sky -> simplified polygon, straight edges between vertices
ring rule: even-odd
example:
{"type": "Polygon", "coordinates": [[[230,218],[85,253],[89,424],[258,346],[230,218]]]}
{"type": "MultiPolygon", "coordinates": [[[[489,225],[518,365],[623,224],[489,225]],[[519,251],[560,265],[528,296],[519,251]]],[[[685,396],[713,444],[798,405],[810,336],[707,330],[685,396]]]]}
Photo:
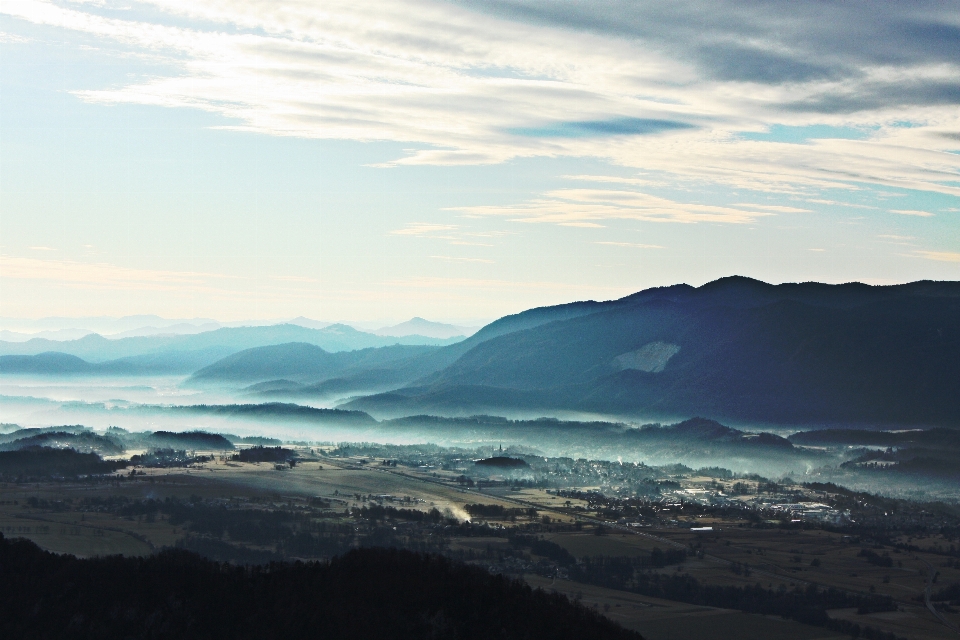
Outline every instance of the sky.
{"type": "Polygon", "coordinates": [[[0,0],[0,316],[20,317],[152,314],[230,320],[305,316],[321,320],[398,321],[413,317],[473,323],[532,307],[578,300],[616,298],[645,288],[684,282],[697,285],[734,273],[772,282],[804,281],[888,283],[960,279],[960,2],[831,2],[535,0],[386,1],[350,0],[0,0]]]}

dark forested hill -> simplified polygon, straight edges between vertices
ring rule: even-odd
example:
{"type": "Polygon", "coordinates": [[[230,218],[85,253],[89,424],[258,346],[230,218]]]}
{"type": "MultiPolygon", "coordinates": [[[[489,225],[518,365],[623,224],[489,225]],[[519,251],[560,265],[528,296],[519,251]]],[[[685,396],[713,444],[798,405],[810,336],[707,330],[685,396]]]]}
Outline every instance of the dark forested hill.
{"type": "Polygon", "coordinates": [[[772,285],[744,278],[727,278],[696,288],[681,286],[648,290],[611,303],[583,303],[582,313],[477,341],[486,329],[457,347],[473,346],[449,366],[391,394],[354,400],[349,406],[382,414],[457,410],[466,414],[491,408],[570,409],[668,418],[704,415],[717,418],[790,423],[877,423],[960,425],[960,283],[921,282],[890,287],[810,284],[772,285]]]}
{"type": "Polygon", "coordinates": [[[24,540],[6,540],[0,534],[0,638],[300,638],[311,637],[353,639],[461,638],[465,640],[549,638],[559,640],[640,639],[639,635],[560,595],[533,590],[523,583],[442,558],[391,549],[358,549],[327,563],[272,564],[268,567],[241,567],[211,562],[189,552],[167,551],[148,558],[108,557],[84,560],[51,554],[24,540]]]}

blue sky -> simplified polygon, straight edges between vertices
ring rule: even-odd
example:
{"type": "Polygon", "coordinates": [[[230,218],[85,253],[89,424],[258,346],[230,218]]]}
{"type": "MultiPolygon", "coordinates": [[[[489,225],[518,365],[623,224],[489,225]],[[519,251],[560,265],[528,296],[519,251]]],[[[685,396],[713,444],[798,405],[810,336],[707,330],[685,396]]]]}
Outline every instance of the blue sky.
{"type": "Polygon", "coordinates": [[[576,2],[304,2],[156,0],[149,2],[2,0],[0,15],[0,316],[156,314],[170,317],[275,318],[303,315],[324,320],[402,320],[415,315],[453,321],[488,319],[538,305],[617,297],[646,287],[742,274],[774,282],[812,280],[887,283],[960,277],[960,3],[576,2]]]}

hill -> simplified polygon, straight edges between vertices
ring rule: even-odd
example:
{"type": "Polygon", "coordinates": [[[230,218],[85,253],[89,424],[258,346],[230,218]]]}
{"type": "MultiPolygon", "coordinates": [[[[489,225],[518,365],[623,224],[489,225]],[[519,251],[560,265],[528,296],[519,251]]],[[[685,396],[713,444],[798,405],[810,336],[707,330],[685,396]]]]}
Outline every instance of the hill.
{"type": "MultiPolygon", "coordinates": [[[[411,369],[407,379],[414,379],[421,370],[413,363],[420,357],[432,352],[437,348],[428,346],[407,346],[399,345],[331,353],[320,347],[306,343],[288,343],[249,349],[236,353],[198,371],[191,378],[196,381],[275,381],[274,385],[252,390],[257,391],[283,389],[293,391],[299,387],[281,384],[280,379],[290,382],[316,382],[363,372],[411,369]]],[[[402,384],[402,380],[394,379],[390,381],[402,384]]]]}
{"type": "Polygon", "coordinates": [[[56,352],[46,352],[31,356],[0,356],[0,374],[12,374],[16,373],[25,374],[89,374],[95,372],[96,367],[80,358],[68,354],[56,352]]]}
{"type": "Polygon", "coordinates": [[[432,357],[464,350],[453,362],[408,386],[351,402],[344,406],[383,415],[436,412],[465,415],[492,409],[575,410],[671,419],[704,414],[718,419],[780,423],[886,423],[960,426],[960,283],[921,282],[895,286],[800,284],[773,285],[734,276],[695,288],[684,285],[647,290],[610,303],[589,302],[535,310],[496,321],[462,343],[439,350],[432,357]]]}
{"type": "Polygon", "coordinates": [[[375,370],[358,370],[337,378],[321,382],[302,389],[297,394],[277,393],[271,395],[321,396],[363,391],[369,392],[377,386],[385,385],[389,388],[408,384],[415,380],[428,380],[430,376],[448,367],[476,346],[493,338],[556,321],[579,316],[615,303],[601,303],[590,301],[533,309],[501,318],[485,326],[465,340],[452,339],[453,343],[436,349],[411,360],[402,367],[391,367],[391,371],[375,370]]]}
{"type": "Polygon", "coordinates": [[[266,567],[240,567],[212,562],[189,552],[168,550],[146,558],[107,557],[83,560],[44,552],[31,542],[0,537],[0,566],[4,566],[5,578],[0,585],[0,632],[5,637],[267,638],[319,636],[348,639],[461,638],[465,640],[543,638],[578,640],[641,638],[593,611],[560,595],[532,589],[525,583],[436,556],[379,548],[354,550],[327,563],[276,563],[266,567]]]}
{"type": "Polygon", "coordinates": [[[69,448],[65,449],[35,446],[11,451],[0,451],[0,482],[20,482],[41,479],[67,479],[85,476],[105,475],[127,466],[126,461],[104,461],[97,453],[81,453],[69,448]]]}

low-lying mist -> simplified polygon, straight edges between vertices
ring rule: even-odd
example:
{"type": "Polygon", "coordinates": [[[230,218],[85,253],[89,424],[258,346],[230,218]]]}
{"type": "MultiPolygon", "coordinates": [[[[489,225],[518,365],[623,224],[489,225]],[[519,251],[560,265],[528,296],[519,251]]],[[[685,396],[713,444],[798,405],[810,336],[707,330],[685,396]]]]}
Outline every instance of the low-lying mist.
{"type": "Polygon", "coordinates": [[[4,431],[62,425],[82,425],[101,433],[114,426],[133,432],[195,431],[275,438],[285,442],[312,443],[377,443],[397,445],[432,444],[444,447],[475,449],[505,446],[543,457],[616,461],[657,466],[682,464],[692,468],[719,467],[737,474],[757,474],[767,477],[841,482],[853,488],[900,496],[936,496],[954,500],[956,480],[950,472],[926,473],[910,460],[876,461],[882,447],[868,444],[819,442],[808,437],[794,442],[785,437],[798,430],[782,427],[776,430],[740,425],[736,428],[703,417],[662,423],[620,420],[617,416],[564,414],[538,415],[495,414],[464,417],[421,415],[377,420],[365,412],[336,409],[337,402],[308,404],[264,401],[235,388],[223,386],[187,387],[178,376],[110,378],[4,376],[0,382],[0,419],[4,431]]]}

